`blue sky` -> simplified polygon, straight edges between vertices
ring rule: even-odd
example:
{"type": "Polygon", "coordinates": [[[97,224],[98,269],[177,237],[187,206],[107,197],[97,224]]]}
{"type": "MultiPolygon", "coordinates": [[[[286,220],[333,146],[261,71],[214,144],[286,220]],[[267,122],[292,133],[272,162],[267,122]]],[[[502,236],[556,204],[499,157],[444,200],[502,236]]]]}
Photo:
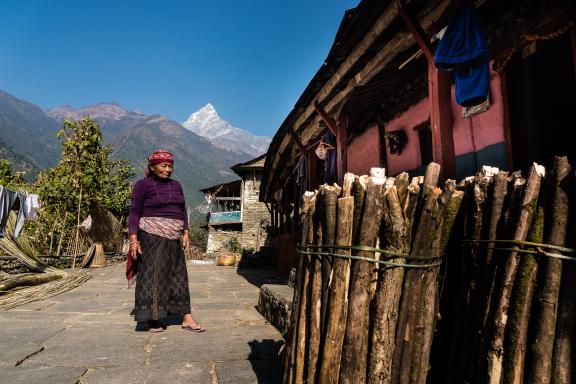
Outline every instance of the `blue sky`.
{"type": "Polygon", "coordinates": [[[180,122],[207,103],[213,104],[221,116],[235,126],[263,135],[273,135],[326,57],[345,10],[356,6],[360,0],[239,0],[187,1],[165,0],[148,1],[92,0],[2,0],[0,4],[0,89],[45,108],[66,104],[78,107],[103,102],[115,101],[130,110],[162,114],[180,122]]]}

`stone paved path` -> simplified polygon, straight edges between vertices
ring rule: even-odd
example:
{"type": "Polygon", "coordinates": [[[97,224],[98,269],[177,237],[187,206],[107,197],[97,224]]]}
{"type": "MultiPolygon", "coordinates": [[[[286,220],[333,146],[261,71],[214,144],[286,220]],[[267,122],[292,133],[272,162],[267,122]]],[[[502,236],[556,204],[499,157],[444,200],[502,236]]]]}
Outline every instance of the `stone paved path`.
{"type": "Polygon", "coordinates": [[[234,268],[211,265],[188,264],[193,314],[208,331],[200,334],[181,330],[176,321],[164,333],[135,332],[135,324],[129,314],[133,306],[133,288],[128,291],[123,274],[123,264],[90,271],[94,277],[82,286],[60,295],[0,313],[0,383],[40,383],[44,384],[83,383],[127,384],[132,383],[189,383],[208,384],[281,383],[281,362],[277,355],[283,343],[281,336],[256,310],[260,284],[268,281],[271,275],[263,271],[238,271],[234,268]]]}

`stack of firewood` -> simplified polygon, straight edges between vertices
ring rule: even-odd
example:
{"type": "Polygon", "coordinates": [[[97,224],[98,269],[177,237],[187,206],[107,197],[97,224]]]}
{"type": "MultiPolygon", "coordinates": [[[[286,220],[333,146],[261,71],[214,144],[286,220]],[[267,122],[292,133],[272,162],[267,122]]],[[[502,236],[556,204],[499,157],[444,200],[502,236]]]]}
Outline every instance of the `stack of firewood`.
{"type": "Polygon", "coordinates": [[[576,303],[573,284],[576,280],[574,251],[566,247],[574,248],[576,229],[574,221],[574,172],[566,157],[556,157],[552,168],[546,175],[543,167],[534,164],[525,178],[518,172],[511,174],[496,170],[482,172],[464,182],[466,191],[462,219],[463,256],[447,274],[447,281],[458,294],[454,295],[444,315],[451,324],[446,334],[447,376],[471,383],[571,383],[576,380],[574,366],[576,356],[575,329],[576,303]]]}
{"type": "Polygon", "coordinates": [[[406,383],[447,382],[492,383],[573,382],[576,302],[569,283],[576,281],[576,264],[573,251],[576,227],[571,221],[575,193],[572,169],[567,159],[558,157],[547,177],[543,167],[534,164],[525,178],[518,172],[510,174],[489,167],[457,184],[450,179],[438,189],[440,167],[433,163],[428,166],[425,176],[410,179],[406,173],[386,178],[383,169],[373,168],[370,176],[345,175],[343,187],[325,185],[303,196],[299,259],[285,365],[285,383],[406,383]]]}
{"type": "Polygon", "coordinates": [[[334,383],[425,382],[439,301],[438,274],[440,262],[464,193],[456,189],[455,181],[447,181],[443,189],[437,187],[440,169],[437,164],[430,164],[424,177],[409,178],[406,172],[394,178],[386,178],[383,169],[373,168],[369,177],[346,174],[343,187],[324,185],[317,191],[304,194],[302,206],[302,233],[298,271],[285,372],[285,383],[334,383]]]}

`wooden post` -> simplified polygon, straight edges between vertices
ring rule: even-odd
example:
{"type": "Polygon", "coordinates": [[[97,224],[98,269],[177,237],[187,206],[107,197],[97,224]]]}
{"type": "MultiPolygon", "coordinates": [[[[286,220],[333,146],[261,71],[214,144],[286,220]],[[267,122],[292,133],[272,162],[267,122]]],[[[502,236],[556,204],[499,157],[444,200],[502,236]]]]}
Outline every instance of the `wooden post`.
{"type": "MultiPolygon", "coordinates": [[[[332,253],[333,248],[329,247],[335,243],[336,231],[336,226],[337,200],[342,188],[335,184],[332,186],[325,186],[322,197],[323,206],[322,227],[323,234],[322,236],[323,244],[328,247],[323,248],[323,252],[332,253]]],[[[329,256],[325,256],[322,260],[322,273],[323,277],[322,281],[321,312],[321,323],[325,324],[327,306],[328,302],[328,287],[332,271],[333,261],[333,257],[329,256]]]]}
{"type": "MultiPolygon", "coordinates": [[[[77,217],[77,221],[75,237],[75,245],[74,249],[75,251],[77,247],[78,248],[79,235],[80,217],[80,212],[82,197],[82,187],[81,185],[80,192],[78,206],[77,217]]],[[[75,267],[76,261],[76,256],[74,253],[73,258],[72,265],[72,269],[76,268],[75,267]]]]}
{"type": "Polygon", "coordinates": [[[344,180],[344,176],[347,170],[347,141],[348,137],[347,126],[347,120],[344,116],[340,116],[337,123],[336,148],[337,177],[338,184],[342,185],[344,180]]]}
{"type": "MultiPolygon", "coordinates": [[[[315,382],[317,368],[317,364],[320,347],[321,327],[322,293],[323,280],[328,278],[323,273],[322,266],[324,262],[324,256],[311,255],[310,272],[311,276],[310,280],[309,305],[310,309],[308,317],[309,341],[308,345],[306,382],[311,383],[315,382]]],[[[325,209],[326,189],[331,187],[325,185],[321,185],[317,195],[316,209],[313,217],[314,233],[313,232],[314,239],[313,244],[318,245],[322,245],[324,240],[324,216],[328,214],[325,209]]]]}
{"type": "MultiPolygon", "coordinates": [[[[543,258],[543,279],[537,290],[535,325],[535,334],[531,349],[532,355],[530,371],[528,377],[528,381],[547,384],[551,382],[552,361],[559,293],[562,271],[562,260],[554,258],[543,258]]],[[[569,206],[568,193],[571,192],[567,180],[570,175],[571,168],[567,157],[555,157],[549,185],[550,189],[550,221],[547,226],[545,236],[546,244],[561,246],[565,245],[567,229],[569,206]]]]}
{"type": "MultiPolygon", "coordinates": [[[[404,268],[379,266],[378,281],[374,301],[375,303],[370,338],[372,347],[370,351],[367,384],[378,384],[391,383],[391,376],[392,360],[395,350],[395,332],[398,315],[398,308],[402,291],[402,284],[404,273],[404,268]]],[[[384,231],[381,247],[391,251],[407,254],[409,250],[407,227],[397,188],[393,186],[386,192],[385,201],[387,214],[383,216],[384,231]]],[[[400,263],[404,262],[405,258],[397,258],[393,261],[400,263]]]]}
{"type": "MultiPolygon", "coordinates": [[[[293,301],[288,334],[289,338],[287,344],[287,348],[284,372],[284,384],[300,383],[303,382],[304,356],[300,356],[300,351],[305,348],[305,341],[306,325],[305,321],[307,301],[306,295],[308,283],[308,256],[300,254],[299,257],[293,301]]],[[[310,244],[313,232],[312,223],[312,218],[316,203],[316,193],[312,192],[306,192],[302,198],[302,230],[300,244],[305,245],[310,244]]]]}
{"type": "MultiPolygon", "coordinates": [[[[517,252],[512,251],[506,259],[502,275],[502,282],[497,293],[491,327],[493,330],[489,346],[488,355],[488,382],[491,384],[499,384],[502,372],[502,358],[504,333],[507,321],[507,310],[509,305],[513,284],[517,270],[518,264],[518,257],[517,252]]],[[[534,163],[531,167],[520,206],[520,211],[518,215],[512,236],[512,240],[525,240],[535,210],[541,183],[541,179],[544,175],[544,168],[534,163]]]]}
{"type": "MultiPolygon", "coordinates": [[[[352,267],[350,282],[350,295],[342,357],[339,384],[364,384],[366,380],[366,373],[368,346],[369,280],[372,274],[373,264],[366,261],[356,261],[352,267]]],[[[359,245],[374,247],[379,233],[382,210],[382,189],[386,180],[383,169],[373,169],[367,186],[366,195],[359,237],[359,245]]],[[[361,251],[357,255],[374,259],[374,253],[361,251]]]]}
{"type": "MultiPolygon", "coordinates": [[[[330,286],[327,314],[322,351],[322,357],[318,379],[319,384],[335,384],[338,380],[342,347],[346,325],[346,319],[348,307],[348,285],[350,270],[350,260],[337,257],[334,261],[333,274],[333,282],[330,286]]],[[[355,178],[353,174],[347,173],[344,179],[343,197],[338,199],[336,238],[336,245],[343,246],[352,245],[352,227],[353,221],[354,199],[351,195],[352,184],[355,178]]],[[[336,250],[336,253],[343,255],[351,255],[349,250],[336,250]]]]}

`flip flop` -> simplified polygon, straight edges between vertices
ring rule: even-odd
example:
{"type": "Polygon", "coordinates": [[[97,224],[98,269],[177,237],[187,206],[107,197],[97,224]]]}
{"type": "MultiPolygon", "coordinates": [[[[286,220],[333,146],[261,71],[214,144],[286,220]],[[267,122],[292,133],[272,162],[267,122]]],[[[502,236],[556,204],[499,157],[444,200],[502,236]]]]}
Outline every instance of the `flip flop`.
{"type": "Polygon", "coordinates": [[[201,326],[198,324],[194,324],[190,325],[182,326],[182,329],[189,331],[198,333],[205,332],[205,329],[201,326]]]}
{"type": "Polygon", "coordinates": [[[146,331],[148,332],[153,333],[159,333],[164,331],[165,330],[161,327],[157,328],[150,328],[146,331]]]}

